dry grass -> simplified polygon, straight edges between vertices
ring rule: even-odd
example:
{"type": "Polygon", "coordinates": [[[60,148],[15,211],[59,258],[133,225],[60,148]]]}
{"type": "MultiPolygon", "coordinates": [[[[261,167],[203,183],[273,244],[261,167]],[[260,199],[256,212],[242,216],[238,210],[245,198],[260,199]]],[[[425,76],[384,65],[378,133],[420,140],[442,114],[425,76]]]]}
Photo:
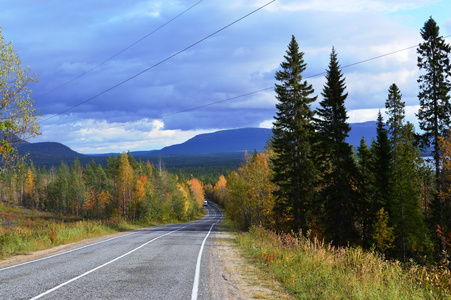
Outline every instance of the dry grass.
{"type": "Polygon", "coordinates": [[[136,226],[132,226],[120,221],[111,221],[105,222],[81,219],[28,209],[7,207],[0,204],[0,259],[10,257],[19,254],[24,254],[53,247],[60,245],[76,242],[84,239],[91,238],[129,229],[136,228],[136,226]]]}
{"type": "Polygon", "coordinates": [[[440,274],[424,267],[413,266],[406,270],[400,263],[383,261],[376,253],[365,251],[359,248],[336,248],[315,239],[310,239],[288,235],[279,235],[261,228],[253,228],[247,233],[238,235],[237,241],[251,256],[256,258],[261,266],[276,277],[297,299],[442,299],[451,297],[450,290],[440,285],[443,281],[450,281],[449,273],[440,274]]]}

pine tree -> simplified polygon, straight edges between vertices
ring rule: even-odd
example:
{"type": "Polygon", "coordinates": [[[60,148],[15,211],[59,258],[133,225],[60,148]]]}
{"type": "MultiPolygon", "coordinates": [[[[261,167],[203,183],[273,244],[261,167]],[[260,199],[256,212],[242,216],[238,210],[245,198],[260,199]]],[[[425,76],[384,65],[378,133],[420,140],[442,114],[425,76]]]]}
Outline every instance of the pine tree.
{"type": "Polygon", "coordinates": [[[346,141],[351,128],[347,122],[348,118],[345,107],[345,101],[348,95],[345,91],[346,87],[344,78],[341,72],[335,49],[333,47],[330,57],[330,61],[322,94],[323,98],[316,112],[315,125],[317,136],[317,143],[318,163],[322,177],[320,181],[321,190],[320,195],[320,203],[324,210],[326,234],[336,244],[346,244],[355,238],[356,232],[354,214],[356,206],[357,196],[354,187],[357,176],[357,170],[353,156],[352,148],[346,141]]]}
{"type": "Polygon", "coordinates": [[[420,108],[418,114],[420,129],[424,132],[422,136],[421,146],[425,148],[432,145],[433,157],[435,168],[436,192],[433,203],[432,212],[432,216],[435,223],[443,227],[443,218],[442,209],[443,203],[439,196],[440,194],[440,182],[439,177],[441,168],[440,163],[441,150],[438,142],[440,137],[445,135],[451,123],[450,116],[451,112],[450,97],[451,84],[450,80],[451,72],[450,58],[451,48],[439,34],[439,27],[431,16],[420,32],[424,42],[419,45],[417,52],[419,54],[417,66],[425,72],[418,79],[420,90],[419,94],[420,108]]]}
{"type": "Polygon", "coordinates": [[[275,77],[279,84],[275,84],[276,97],[279,102],[276,105],[277,111],[273,128],[273,137],[271,142],[274,153],[272,160],[274,171],[273,182],[279,188],[275,192],[275,211],[279,219],[280,229],[293,230],[307,230],[308,224],[307,216],[308,206],[313,201],[316,176],[315,165],[312,158],[312,142],[314,131],[312,124],[313,113],[310,106],[317,98],[312,96],[314,89],[301,77],[306,68],[306,64],[303,59],[304,53],[299,51],[299,47],[293,35],[285,56],[285,60],[281,64],[281,70],[277,71],[275,77]]]}

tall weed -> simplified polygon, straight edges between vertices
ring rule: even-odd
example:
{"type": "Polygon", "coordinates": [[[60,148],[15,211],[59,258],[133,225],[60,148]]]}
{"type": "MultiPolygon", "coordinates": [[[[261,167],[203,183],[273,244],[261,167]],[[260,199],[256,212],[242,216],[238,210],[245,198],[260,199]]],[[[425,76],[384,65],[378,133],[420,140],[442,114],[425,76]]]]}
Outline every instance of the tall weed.
{"type": "Polygon", "coordinates": [[[258,227],[252,227],[248,233],[238,235],[237,241],[247,252],[252,257],[257,258],[260,265],[278,279],[295,296],[299,299],[435,299],[451,297],[449,290],[438,288],[439,284],[430,282],[427,286],[420,276],[431,276],[429,269],[420,267],[404,269],[399,262],[383,261],[377,253],[365,251],[360,248],[350,248],[334,247],[316,239],[315,237],[307,238],[302,235],[280,234],[258,227]],[[427,275],[420,273],[425,271],[427,275]]]}

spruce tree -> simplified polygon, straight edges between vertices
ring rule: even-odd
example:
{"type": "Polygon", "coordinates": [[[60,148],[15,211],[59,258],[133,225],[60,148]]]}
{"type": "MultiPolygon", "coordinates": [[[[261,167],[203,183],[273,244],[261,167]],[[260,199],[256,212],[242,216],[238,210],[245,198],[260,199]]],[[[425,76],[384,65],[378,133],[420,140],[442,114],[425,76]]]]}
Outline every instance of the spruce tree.
{"type": "Polygon", "coordinates": [[[374,213],[385,207],[389,214],[391,214],[390,207],[390,200],[391,183],[392,157],[391,148],[388,136],[388,132],[385,126],[381,112],[379,110],[377,120],[376,135],[376,139],[371,148],[373,155],[373,171],[375,179],[374,184],[375,188],[374,201],[374,213]]]}
{"type": "Polygon", "coordinates": [[[346,87],[345,80],[341,71],[334,47],[330,56],[330,61],[326,75],[326,81],[322,93],[323,99],[320,103],[320,107],[316,110],[315,125],[317,140],[318,163],[321,176],[320,184],[321,190],[319,197],[320,203],[324,210],[323,214],[326,234],[336,245],[345,244],[356,238],[355,218],[354,214],[356,206],[357,196],[355,189],[355,183],[357,171],[351,146],[345,140],[349,136],[350,126],[347,122],[348,117],[346,112],[345,101],[348,95],[345,91],[346,87]]]}
{"type": "Polygon", "coordinates": [[[405,261],[410,257],[414,256],[420,248],[425,254],[429,248],[430,242],[424,221],[420,212],[421,190],[421,176],[419,170],[421,163],[421,158],[415,135],[414,125],[409,122],[405,123],[405,104],[402,100],[402,95],[396,84],[392,84],[389,89],[388,97],[385,104],[389,117],[387,121],[390,142],[392,150],[391,171],[390,180],[391,184],[390,195],[389,194],[390,202],[386,204],[391,213],[390,224],[394,229],[395,235],[394,245],[397,256],[405,261]]]}
{"type": "Polygon", "coordinates": [[[363,136],[357,149],[357,159],[358,177],[357,184],[359,193],[358,212],[358,222],[361,228],[362,245],[369,248],[371,245],[372,230],[377,218],[372,210],[372,205],[374,190],[374,176],[372,167],[373,165],[372,159],[373,159],[371,151],[367,145],[364,137],[363,136]]]}
{"type": "Polygon", "coordinates": [[[308,208],[314,196],[314,189],[316,178],[316,169],[312,157],[312,142],[314,131],[311,123],[313,115],[310,105],[317,99],[311,94],[315,93],[312,86],[302,79],[302,74],[306,68],[306,64],[303,59],[304,53],[299,51],[299,47],[293,35],[286,52],[285,59],[281,64],[281,69],[275,73],[275,78],[280,83],[275,85],[276,98],[278,102],[276,106],[277,110],[273,127],[273,136],[271,142],[274,153],[272,160],[274,172],[272,180],[278,188],[274,193],[275,197],[275,212],[279,219],[278,223],[279,229],[296,231],[301,230],[305,232],[308,228],[308,208]]]}
{"type": "Polygon", "coordinates": [[[345,79],[341,72],[336,51],[332,48],[329,65],[326,74],[326,82],[321,93],[323,100],[319,103],[320,107],[316,110],[315,125],[317,136],[317,143],[318,163],[322,177],[320,181],[321,191],[319,197],[320,203],[324,210],[323,215],[326,234],[335,244],[346,244],[355,238],[354,213],[356,206],[356,193],[354,187],[357,170],[353,156],[352,148],[346,141],[351,128],[347,122],[348,117],[346,113],[345,102],[347,97],[345,79]]]}
{"type": "Polygon", "coordinates": [[[451,73],[450,56],[451,48],[439,34],[439,27],[434,20],[430,17],[420,32],[424,42],[419,45],[417,52],[419,55],[417,64],[419,68],[423,72],[418,79],[420,91],[418,96],[420,103],[420,108],[418,114],[420,128],[424,133],[422,134],[421,147],[426,148],[432,145],[433,158],[435,165],[435,178],[436,192],[433,203],[432,212],[434,223],[443,227],[443,217],[442,213],[443,203],[439,196],[440,194],[440,160],[441,150],[439,146],[439,138],[446,135],[451,123],[450,117],[451,109],[449,93],[451,89],[450,77],[451,73]]]}
{"type": "Polygon", "coordinates": [[[402,100],[402,95],[399,89],[394,82],[389,88],[388,93],[388,97],[385,104],[389,117],[387,121],[388,131],[390,135],[390,139],[393,146],[393,150],[396,151],[400,142],[401,144],[401,130],[404,122],[405,116],[405,104],[402,100]]]}

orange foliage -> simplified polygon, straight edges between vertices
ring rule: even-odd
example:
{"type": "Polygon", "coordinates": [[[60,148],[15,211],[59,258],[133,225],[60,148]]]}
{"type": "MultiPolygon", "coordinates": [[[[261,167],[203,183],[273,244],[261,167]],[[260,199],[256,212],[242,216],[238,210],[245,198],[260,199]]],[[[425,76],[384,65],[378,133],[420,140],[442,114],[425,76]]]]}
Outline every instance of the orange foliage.
{"type": "Polygon", "coordinates": [[[90,190],[92,191],[86,193],[85,196],[85,200],[83,206],[83,210],[90,211],[94,210],[94,209],[96,202],[96,194],[94,190],[90,190]]]}
{"type": "Polygon", "coordinates": [[[202,206],[205,199],[205,194],[202,183],[197,179],[195,178],[191,178],[188,182],[188,183],[190,186],[190,188],[193,193],[194,197],[200,206],[202,206]]]}
{"type": "Polygon", "coordinates": [[[220,175],[218,182],[215,184],[214,189],[215,191],[219,191],[221,188],[225,188],[227,184],[227,181],[225,177],[223,176],[225,175],[220,175]]]}
{"type": "Polygon", "coordinates": [[[227,182],[226,178],[222,175],[220,175],[218,182],[215,184],[214,189],[214,197],[216,202],[222,205],[224,205],[224,202],[227,196],[227,182]]]}
{"type": "Polygon", "coordinates": [[[133,192],[133,197],[136,201],[140,202],[145,200],[146,192],[146,187],[148,179],[146,175],[145,177],[144,175],[137,178],[133,192]]]}
{"type": "Polygon", "coordinates": [[[120,155],[120,162],[118,170],[117,186],[118,190],[118,197],[119,195],[118,203],[119,207],[118,207],[122,217],[128,217],[128,208],[130,200],[132,196],[132,192],[134,172],[129,162],[128,156],[125,152],[120,155]]]}
{"type": "Polygon", "coordinates": [[[270,179],[271,171],[268,165],[268,156],[264,153],[259,153],[246,157],[246,163],[240,168],[238,172],[233,172],[228,176],[227,183],[228,194],[225,203],[225,207],[228,214],[232,219],[239,223],[240,226],[247,229],[252,225],[256,225],[271,226],[274,219],[272,213],[274,205],[274,199],[273,192],[275,188],[270,179]]]}

